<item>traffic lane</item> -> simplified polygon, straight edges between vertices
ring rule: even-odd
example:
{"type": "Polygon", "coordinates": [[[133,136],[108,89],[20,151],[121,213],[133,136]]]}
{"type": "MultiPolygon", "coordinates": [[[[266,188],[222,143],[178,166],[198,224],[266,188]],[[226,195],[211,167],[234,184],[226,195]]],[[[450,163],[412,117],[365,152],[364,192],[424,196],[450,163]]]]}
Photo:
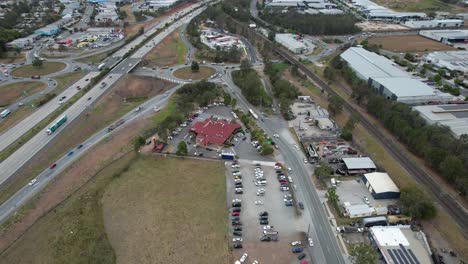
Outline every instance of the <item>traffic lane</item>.
{"type": "MultiPolygon", "coordinates": [[[[16,210],[25,203],[42,189],[56,176],[57,176],[76,160],[84,153],[91,148],[97,143],[112,133],[114,133],[135,119],[152,113],[154,108],[162,108],[169,102],[169,97],[163,94],[154,97],[141,105],[142,110],[137,112],[133,110],[125,115],[123,118],[126,122],[109,133],[106,128],[98,132],[84,142],[71,150],[61,158],[52,164],[56,164],[54,168],[48,167],[36,177],[37,183],[32,186],[26,185],[16,193],[8,200],[0,206],[0,223],[3,223],[16,210]],[[75,152],[71,155],[67,155],[71,151],[75,152]],[[78,148],[80,145],[83,147],[78,148]]],[[[180,85],[170,89],[168,95],[171,95],[183,85],[180,85]]]]}
{"type": "MultiPolygon", "coordinates": [[[[30,130],[42,120],[54,111],[60,107],[55,100],[50,100],[50,101],[17,124],[0,135],[0,152],[6,148],[18,139],[28,131],[30,130]]],[[[74,96],[78,91],[75,86],[85,87],[88,83],[89,85],[90,80],[99,73],[91,72],[79,80],[74,84],[65,90],[56,97],[61,98],[66,95],[67,100],[74,96]]]]}
{"type": "Polygon", "coordinates": [[[60,118],[58,118],[51,123],[46,127],[40,131],[32,138],[6,159],[0,164],[0,170],[2,173],[0,176],[0,186],[34,155],[41,149],[47,145],[52,139],[70,124],[73,120],[75,118],[98,98],[111,86],[119,79],[123,76],[121,75],[113,75],[113,78],[108,80],[106,85],[102,85],[103,81],[100,82],[87,93],[65,111],[61,116],[67,115],[67,121],[57,129],[58,130],[50,135],[47,135],[46,130],[55,122],[60,118]]]}

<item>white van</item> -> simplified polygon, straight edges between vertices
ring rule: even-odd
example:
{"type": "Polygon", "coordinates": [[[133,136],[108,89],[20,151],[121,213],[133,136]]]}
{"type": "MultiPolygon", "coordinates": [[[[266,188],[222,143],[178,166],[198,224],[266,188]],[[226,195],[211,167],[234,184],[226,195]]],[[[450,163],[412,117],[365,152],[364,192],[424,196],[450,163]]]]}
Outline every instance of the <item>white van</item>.
{"type": "Polygon", "coordinates": [[[332,187],[336,187],[336,180],[333,178],[331,178],[331,181],[330,179],[332,187]]]}
{"type": "Polygon", "coordinates": [[[8,109],[6,109],[0,113],[0,115],[3,119],[4,118],[10,114],[12,112],[8,109]]]}

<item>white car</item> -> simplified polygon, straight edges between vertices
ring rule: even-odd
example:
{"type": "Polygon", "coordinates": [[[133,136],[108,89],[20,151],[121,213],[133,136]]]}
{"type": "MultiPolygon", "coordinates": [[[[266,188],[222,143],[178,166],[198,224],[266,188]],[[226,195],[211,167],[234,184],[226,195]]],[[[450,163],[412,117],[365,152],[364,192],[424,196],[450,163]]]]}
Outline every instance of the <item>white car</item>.
{"type": "Polygon", "coordinates": [[[243,242],[243,238],[237,237],[235,238],[233,238],[233,242],[243,242]]]}
{"type": "Polygon", "coordinates": [[[262,205],[265,203],[263,201],[257,200],[256,202],[255,200],[255,205],[262,205]]]}
{"type": "Polygon", "coordinates": [[[274,226],[268,225],[267,225],[262,228],[265,230],[269,230],[274,229],[274,226]]]}
{"type": "Polygon", "coordinates": [[[293,183],[292,177],[290,176],[288,176],[288,179],[290,183],[293,183]]]}
{"type": "Polygon", "coordinates": [[[279,134],[274,134],[273,137],[278,138],[280,137],[279,134]]]}
{"type": "Polygon", "coordinates": [[[308,238],[309,246],[312,246],[310,247],[314,246],[314,244],[312,238],[308,238]]]}
{"type": "Polygon", "coordinates": [[[37,183],[37,179],[35,179],[31,180],[28,184],[30,186],[31,186],[37,183]]]}
{"type": "Polygon", "coordinates": [[[292,246],[296,246],[301,245],[301,241],[295,241],[291,242],[291,244],[292,246]]]}
{"type": "Polygon", "coordinates": [[[288,172],[291,173],[292,173],[292,170],[289,166],[288,168],[288,172]]]}
{"type": "Polygon", "coordinates": [[[308,162],[307,158],[304,158],[303,160],[306,165],[308,162]]]}
{"type": "Polygon", "coordinates": [[[232,203],[233,201],[233,203],[237,202],[241,203],[242,202],[241,199],[233,199],[232,203]]]}
{"type": "Polygon", "coordinates": [[[280,189],[282,191],[289,191],[289,187],[285,186],[281,186],[280,189]]]}
{"type": "Polygon", "coordinates": [[[363,199],[365,203],[369,205],[370,203],[369,199],[365,196],[364,195],[363,199]]]}
{"type": "Polygon", "coordinates": [[[245,252],[240,259],[240,262],[243,263],[244,263],[248,256],[247,252],[246,254],[245,252]]]}
{"type": "Polygon", "coordinates": [[[159,112],[161,109],[157,107],[154,107],[154,111],[157,112],[159,112]]]}
{"type": "Polygon", "coordinates": [[[282,197],[284,197],[284,199],[291,199],[292,197],[292,195],[290,194],[286,194],[282,197]]]}
{"type": "Polygon", "coordinates": [[[256,260],[253,260],[255,261],[251,264],[258,264],[260,263],[256,260]]]}
{"type": "Polygon", "coordinates": [[[279,166],[274,166],[274,169],[276,170],[280,170],[283,168],[279,166]]]}

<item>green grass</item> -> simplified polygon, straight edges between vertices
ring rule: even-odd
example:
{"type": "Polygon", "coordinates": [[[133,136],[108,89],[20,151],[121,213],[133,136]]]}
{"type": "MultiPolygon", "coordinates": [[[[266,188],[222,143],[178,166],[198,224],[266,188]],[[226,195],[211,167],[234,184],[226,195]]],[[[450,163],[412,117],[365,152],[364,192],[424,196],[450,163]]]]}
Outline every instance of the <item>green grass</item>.
{"type": "Polygon", "coordinates": [[[44,90],[47,86],[47,84],[43,82],[35,81],[27,81],[23,82],[19,82],[8,84],[9,85],[0,86],[0,106],[6,106],[16,102],[23,98],[44,90]]]}
{"type": "Polygon", "coordinates": [[[202,66],[200,66],[200,68],[198,72],[192,72],[191,67],[187,67],[183,68],[177,70],[173,73],[176,78],[182,79],[189,80],[187,79],[198,80],[208,78],[216,72],[213,68],[202,66]]]}
{"type": "Polygon", "coordinates": [[[185,63],[186,59],[186,55],[188,52],[188,48],[182,40],[180,36],[181,32],[181,30],[179,30],[179,36],[176,40],[176,44],[175,47],[177,54],[177,64],[181,64],[185,63]]]}
{"type": "Polygon", "coordinates": [[[272,67],[275,71],[280,72],[281,72],[287,69],[288,67],[289,69],[289,65],[287,63],[281,62],[282,63],[278,63],[272,64],[272,67]]]}
{"type": "Polygon", "coordinates": [[[79,62],[89,64],[97,64],[101,62],[103,60],[108,57],[108,53],[106,52],[99,54],[83,58],[76,60],[79,62]]]}
{"type": "Polygon", "coordinates": [[[10,114],[1,122],[0,123],[0,133],[2,133],[5,131],[9,129],[35,111],[35,108],[28,106],[23,106],[10,114]]]}
{"type": "Polygon", "coordinates": [[[31,65],[28,65],[20,67],[11,72],[12,77],[13,76],[20,77],[30,77],[34,75],[38,75],[41,76],[50,74],[63,70],[66,66],[66,64],[59,62],[43,62],[43,65],[39,67],[35,67],[31,65]]]}

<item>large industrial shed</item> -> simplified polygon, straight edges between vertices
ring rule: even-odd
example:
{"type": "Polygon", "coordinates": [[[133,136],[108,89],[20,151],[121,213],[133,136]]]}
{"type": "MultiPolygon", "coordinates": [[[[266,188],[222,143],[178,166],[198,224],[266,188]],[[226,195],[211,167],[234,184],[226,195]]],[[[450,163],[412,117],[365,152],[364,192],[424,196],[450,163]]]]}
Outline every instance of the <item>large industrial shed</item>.
{"type": "Polygon", "coordinates": [[[360,174],[372,172],[376,170],[376,166],[372,160],[368,157],[351,157],[349,158],[344,158],[342,159],[343,161],[348,174],[360,174]]]}
{"type": "Polygon", "coordinates": [[[396,199],[400,197],[400,191],[392,180],[387,173],[377,172],[370,173],[364,174],[363,180],[366,186],[374,198],[375,199],[396,199]]]}
{"type": "Polygon", "coordinates": [[[286,33],[287,34],[276,34],[275,37],[275,41],[282,45],[294,53],[299,54],[307,50],[307,47],[302,42],[298,41],[295,37],[295,35],[286,33]]]}
{"type": "Polygon", "coordinates": [[[418,33],[422,36],[441,42],[446,44],[450,44],[463,43],[467,40],[468,40],[468,30],[453,29],[451,30],[422,30],[418,33]]]}

